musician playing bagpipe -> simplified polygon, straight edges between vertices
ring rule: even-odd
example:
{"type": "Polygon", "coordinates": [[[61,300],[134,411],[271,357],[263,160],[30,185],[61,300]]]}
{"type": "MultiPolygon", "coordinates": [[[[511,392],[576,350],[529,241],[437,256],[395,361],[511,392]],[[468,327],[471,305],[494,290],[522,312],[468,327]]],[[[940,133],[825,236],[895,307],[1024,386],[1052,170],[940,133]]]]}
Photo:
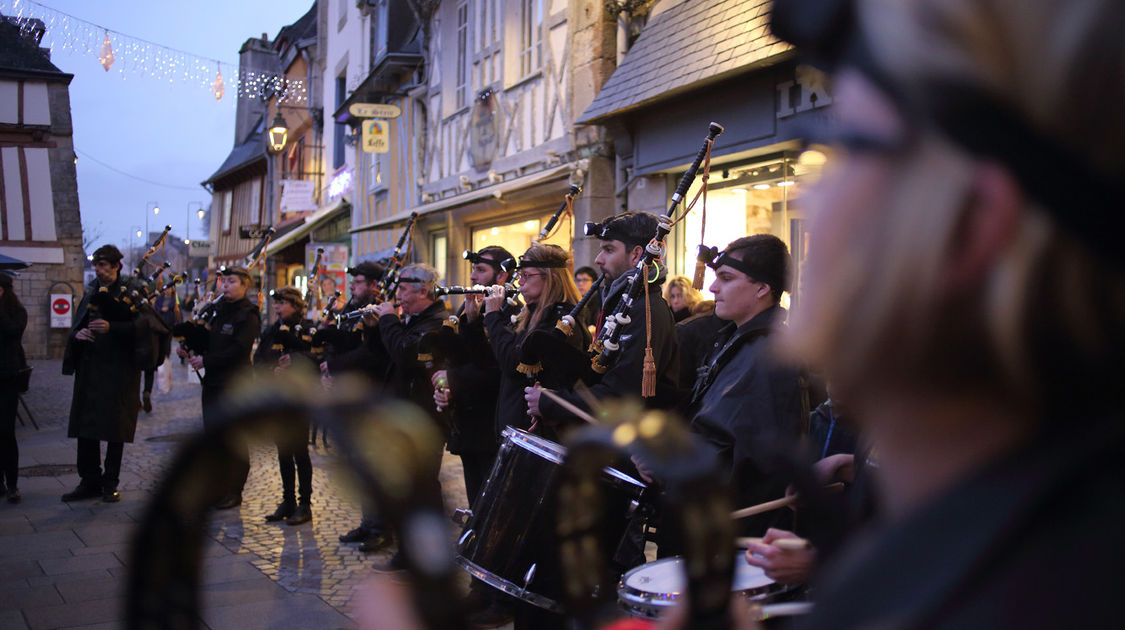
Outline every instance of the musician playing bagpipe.
{"type": "MultiPolygon", "coordinates": [[[[214,309],[209,324],[207,347],[203,353],[189,356],[182,348],[178,351],[187,358],[195,370],[205,370],[202,382],[202,413],[204,427],[210,426],[214,421],[214,405],[225,392],[236,374],[250,367],[253,343],[260,333],[260,316],[258,306],[246,298],[253,281],[249,271],[245,267],[234,266],[221,268],[218,273],[222,295],[214,309]]],[[[215,507],[219,509],[228,509],[241,505],[242,491],[249,473],[248,449],[244,443],[238,447],[242,454],[232,465],[234,481],[224,497],[215,507]]]]}
{"type": "MultiPolygon", "coordinates": [[[[628,288],[629,279],[640,272],[635,267],[645,254],[645,247],[657,232],[657,217],[646,212],[627,212],[607,218],[602,224],[589,224],[587,234],[603,241],[595,263],[606,277],[602,290],[603,306],[598,328],[605,326],[605,317],[614,311],[628,288]]],[[[644,283],[649,305],[652,355],[655,363],[655,396],[644,401],[651,408],[672,408],[675,404],[678,379],[678,348],[671,311],[661,293],[667,269],[658,261],[645,268],[645,277],[636,280],[644,283]]],[[[642,291],[624,314],[628,323],[621,324],[620,347],[615,359],[596,384],[590,386],[589,391],[597,400],[640,395],[646,348],[646,296],[642,291]]],[[[575,421],[575,416],[534,388],[524,390],[529,414],[539,416],[551,422],[575,421]]],[[[581,396],[572,391],[558,391],[560,397],[581,408],[587,408],[581,396]]]]}
{"type": "Polygon", "coordinates": [[[387,357],[377,342],[365,343],[365,337],[378,335],[377,327],[366,328],[362,318],[341,318],[336,322],[336,315],[351,312],[373,304],[376,298],[376,287],[383,277],[386,270],[385,266],[377,262],[365,261],[347,269],[347,273],[352,276],[350,285],[351,296],[342,309],[332,312],[320,322],[319,329],[314,338],[314,344],[322,349],[321,375],[328,377],[346,372],[360,372],[371,378],[381,380],[387,372],[387,357]]]}
{"type": "MultiPolygon", "coordinates": [[[[501,381],[496,413],[495,438],[499,442],[501,433],[508,426],[524,429],[530,428],[535,422],[529,415],[524,399],[524,388],[529,385],[529,370],[525,366],[520,372],[523,344],[533,331],[551,331],[562,316],[570,312],[579,300],[578,290],[568,268],[570,253],[555,245],[535,243],[520,257],[518,265],[519,289],[525,305],[514,322],[502,312],[503,295],[488,297],[485,301],[485,321],[491,346],[501,368],[501,381]]],[[[566,338],[566,343],[579,350],[585,349],[590,341],[585,323],[580,322],[573,334],[566,338]]],[[[536,430],[549,439],[560,441],[553,424],[545,423],[536,430]]]]}
{"type": "MultiPolygon", "coordinates": [[[[448,327],[434,334],[434,349],[441,353],[443,344],[457,344],[456,355],[467,360],[457,360],[450,357],[440,363],[431,378],[436,406],[450,409],[451,429],[447,447],[450,452],[461,456],[468,499],[472,503],[488,473],[498,448],[497,435],[494,429],[501,375],[484,328],[484,293],[466,293],[464,302],[456,315],[457,320],[456,333],[448,327]]],[[[463,257],[471,263],[469,279],[474,288],[508,284],[512,275],[501,267],[502,262],[514,258],[509,251],[499,246],[488,246],[476,252],[466,251],[463,257]]],[[[519,307],[506,301],[501,308],[502,315],[509,318],[519,312],[519,307]]]]}
{"type": "MultiPolygon", "coordinates": [[[[441,327],[448,313],[445,303],[436,296],[435,289],[440,278],[436,269],[426,264],[417,263],[403,266],[392,299],[377,304],[365,318],[365,327],[377,327],[379,335],[368,335],[365,341],[374,354],[385,353],[390,359],[387,372],[382,380],[387,384],[387,391],[392,395],[411,402],[428,411],[444,435],[448,436],[448,428],[438,417],[432,401],[432,386],[429,375],[418,362],[418,347],[421,337],[441,327]]],[[[441,456],[432,459],[439,465],[432,470],[433,483],[437,487],[441,456]]],[[[390,562],[390,568],[397,568],[401,558],[397,552],[390,562]]]]}
{"type": "MultiPolygon", "coordinates": [[[[286,286],[270,292],[271,304],[276,320],[262,333],[258,348],[253,356],[256,369],[274,372],[295,368],[313,371],[312,338],[316,323],[306,317],[306,302],[296,287],[286,286]]],[[[264,517],[267,522],[286,521],[290,527],[311,521],[312,466],[308,451],[309,426],[307,421],[288,424],[284,431],[275,436],[283,493],[282,500],[273,513],[264,517]]]]}
{"type": "Polygon", "coordinates": [[[77,309],[69,335],[62,367],[63,374],[74,374],[75,379],[67,437],[77,438],[77,467],[81,481],[75,490],[63,495],[64,502],[101,496],[107,502],[120,501],[117,490],[124,442],[133,442],[140,403],[138,396],[142,371],[136,360],[136,321],[138,316],[130,295],[138,285],[129,277],[121,274],[123,255],[114,245],[103,245],[92,256],[96,278],[89,286],[77,309]],[[100,441],[107,442],[103,472],[101,465],[100,441]]]}

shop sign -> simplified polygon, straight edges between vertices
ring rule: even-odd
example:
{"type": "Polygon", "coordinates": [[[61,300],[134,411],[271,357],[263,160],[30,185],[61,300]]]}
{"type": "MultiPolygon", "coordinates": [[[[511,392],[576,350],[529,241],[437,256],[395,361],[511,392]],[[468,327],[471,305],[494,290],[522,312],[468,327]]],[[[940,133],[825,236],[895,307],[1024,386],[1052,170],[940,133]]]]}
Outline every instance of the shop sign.
{"type": "Polygon", "coordinates": [[[357,118],[374,118],[391,119],[396,118],[401,115],[401,110],[398,106],[389,104],[358,103],[354,103],[348,107],[348,113],[357,118]]]}
{"type": "Polygon", "coordinates": [[[211,241],[194,240],[189,245],[188,254],[189,258],[206,257],[210,255],[211,241]]]}
{"type": "Polygon", "coordinates": [[[280,209],[281,213],[311,211],[317,208],[314,197],[316,185],[314,181],[306,180],[284,179],[281,182],[282,190],[280,202],[280,209]]]}
{"type": "Polygon", "coordinates": [[[71,326],[72,298],[71,294],[50,294],[49,300],[50,304],[50,328],[68,328],[71,326]]]}
{"type": "Polygon", "coordinates": [[[362,148],[364,152],[373,153],[389,153],[389,126],[388,121],[377,119],[369,119],[362,122],[362,148]]]}
{"type": "Polygon", "coordinates": [[[827,85],[827,79],[825,74],[809,66],[797,66],[795,73],[795,80],[777,83],[778,96],[776,118],[783,119],[804,112],[830,105],[832,101],[827,85]]]}
{"type": "Polygon", "coordinates": [[[492,90],[484,90],[474,100],[471,111],[469,126],[469,160],[475,170],[482,171],[488,169],[499,152],[500,144],[500,120],[497,96],[492,90]]]}

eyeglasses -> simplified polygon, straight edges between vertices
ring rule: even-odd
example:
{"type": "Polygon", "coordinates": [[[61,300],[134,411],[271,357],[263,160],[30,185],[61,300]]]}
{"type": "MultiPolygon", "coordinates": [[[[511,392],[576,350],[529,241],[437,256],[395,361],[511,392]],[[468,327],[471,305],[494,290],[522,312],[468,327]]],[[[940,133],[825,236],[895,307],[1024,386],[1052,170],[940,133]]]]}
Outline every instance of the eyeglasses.
{"type": "Polygon", "coordinates": [[[520,279],[525,280],[535,278],[541,278],[546,275],[545,272],[537,271],[532,272],[532,271],[521,270],[518,273],[520,279]]]}

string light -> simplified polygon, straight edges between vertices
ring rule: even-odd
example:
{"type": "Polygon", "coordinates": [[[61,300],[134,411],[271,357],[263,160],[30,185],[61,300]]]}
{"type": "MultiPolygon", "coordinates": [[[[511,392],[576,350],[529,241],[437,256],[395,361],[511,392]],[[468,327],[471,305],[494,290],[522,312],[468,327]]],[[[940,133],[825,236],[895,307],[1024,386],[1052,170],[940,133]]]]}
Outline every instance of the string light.
{"type": "Polygon", "coordinates": [[[172,48],[121,33],[56,10],[31,0],[0,0],[0,9],[5,15],[15,17],[25,36],[35,27],[23,18],[34,18],[42,21],[46,29],[41,45],[56,50],[95,55],[107,73],[113,68],[123,80],[135,75],[170,83],[181,82],[197,85],[213,94],[218,102],[226,94],[223,66],[228,68],[227,76],[236,76],[235,91],[238,98],[261,98],[263,94],[272,93],[280,103],[307,104],[307,87],[304,80],[288,79],[273,72],[264,72],[253,69],[241,70],[235,65],[172,48]]]}

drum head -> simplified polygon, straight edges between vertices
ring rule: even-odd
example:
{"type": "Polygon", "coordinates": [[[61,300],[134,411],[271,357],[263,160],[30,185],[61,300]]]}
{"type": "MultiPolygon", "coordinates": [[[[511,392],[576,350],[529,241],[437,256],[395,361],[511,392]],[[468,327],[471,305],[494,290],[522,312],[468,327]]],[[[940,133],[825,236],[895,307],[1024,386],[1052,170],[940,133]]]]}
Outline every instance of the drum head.
{"type": "Polygon", "coordinates": [[[554,463],[561,464],[566,454],[566,447],[541,437],[513,427],[507,426],[502,433],[502,437],[519,447],[534,453],[554,463]]]}
{"type": "MultiPolygon", "coordinates": [[[[627,611],[654,619],[672,605],[685,589],[687,584],[681,558],[675,557],[647,563],[626,573],[619,584],[619,601],[627,611]]],[[[763,570],[748,564],[743,553],[738,552],[735,559],[735,571],[732,583],[732,591],[754,599],[767,594],[776,583],[765,575],[763,570]]]]}

